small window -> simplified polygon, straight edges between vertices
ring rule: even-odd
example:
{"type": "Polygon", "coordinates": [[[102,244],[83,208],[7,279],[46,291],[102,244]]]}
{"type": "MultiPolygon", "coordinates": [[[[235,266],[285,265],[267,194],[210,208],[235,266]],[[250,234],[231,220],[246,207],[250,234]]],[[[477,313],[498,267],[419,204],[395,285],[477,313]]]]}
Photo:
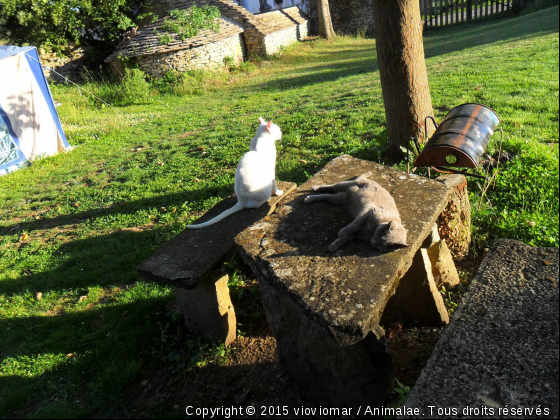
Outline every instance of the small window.
{"type": "Polygon", "coordinates": [[[0,118],[0,166],[16,160],[18,157],[18,153],[17,148],[11,138],[9,134],[8,129],[0,118]]]}

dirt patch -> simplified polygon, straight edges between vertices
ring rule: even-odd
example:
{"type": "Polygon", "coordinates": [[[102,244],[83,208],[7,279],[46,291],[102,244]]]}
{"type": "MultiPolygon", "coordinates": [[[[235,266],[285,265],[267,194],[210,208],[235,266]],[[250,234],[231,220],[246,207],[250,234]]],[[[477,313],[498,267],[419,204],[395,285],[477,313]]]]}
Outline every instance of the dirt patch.
{"type": "Polygon", "coordinates": [[[395,378],[403,384],[411,387],[415,384],[427,362],[435,345],[439,339],[444,327],[437,328],[429,327],[410,327],[401,330],[388,339],[388,347],[393,359],[395,371],[395,378]]]}
{"type": "MultiPolygon", "coordinates": [[[[305,394],[281,368],[276,357],[276,340],[270,336],[263,337],[239,337],[231,347],[231,355],[226,363],[219,365],[211,365],[193,370],[182,378],[168,374],[163,368],[147,372],[143,372],[132,386],[128,393],[138,410],[128,415],[132,417],[150,417],[155,415],[176,416],[185,416],[187,407],[199,408],[242,407],[244,414],[246,407],[285,406],[292,407],[311,406],[315,404],[306,398],[305,394]]],[[[239,413],[230,418],[272,418],[276,416],[272,415],[261,416],[259,412],[250,416],[239,413]]]]}

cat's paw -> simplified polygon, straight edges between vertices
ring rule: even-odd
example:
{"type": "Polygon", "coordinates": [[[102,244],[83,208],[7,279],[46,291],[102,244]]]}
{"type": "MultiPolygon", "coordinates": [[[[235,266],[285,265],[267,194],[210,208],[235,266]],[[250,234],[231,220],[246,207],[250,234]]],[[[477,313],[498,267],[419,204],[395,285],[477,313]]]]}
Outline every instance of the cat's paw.
{"type": "Polygon", "coordinates": [[[320,186],[312,186],[311,189],[312,191],[316,191],[320,189],[322,187],[320,186]]]}
{"type": "Polygon", "coordinates": [[[329,251],[334,253],[335,252],[339,249],[339,247],[336,241],[330,244],[328,249],[329,251]]]}
{"type": "Polygon", "coordinates": [[[338,236],[339,238],[349,236],[349,233],[347,228],[344,228],[339,231],[338,236]]]}
{"type": "Polygon", "coordinates": [[[279,196],[283,195],[283,190],[276,190],[274,193],[275,196],[279,196]]]}
{"type": "Polygon", "coordinates": [[[312,202],[313,201],[312,196],[309,196],[305,197],[303,202],[306,204],[308,204],[312,202]]]}

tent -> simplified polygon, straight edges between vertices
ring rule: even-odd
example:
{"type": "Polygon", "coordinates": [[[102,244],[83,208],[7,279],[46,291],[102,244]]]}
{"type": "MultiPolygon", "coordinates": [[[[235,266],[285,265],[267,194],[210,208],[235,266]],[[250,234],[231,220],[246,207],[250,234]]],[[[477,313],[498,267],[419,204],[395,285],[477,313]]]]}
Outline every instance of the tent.
{"type": "Polygon", "coordinates": [[[67,149],[69,145],[66,139],[45,77],[40,64],[37,49],[31,46],[25,47],[4,46],[0,45],[0,175],[16,170],[28,161],[41,156],[50,156],[67,149]]]}

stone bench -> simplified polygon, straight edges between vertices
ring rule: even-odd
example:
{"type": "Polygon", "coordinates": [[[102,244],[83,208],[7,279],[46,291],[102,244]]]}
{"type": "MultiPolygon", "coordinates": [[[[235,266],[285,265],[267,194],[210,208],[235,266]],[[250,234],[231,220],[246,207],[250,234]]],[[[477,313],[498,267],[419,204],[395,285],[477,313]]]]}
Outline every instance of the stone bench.
{"type": "MultiPolygon", "coordinates": [[[[209,341],[222,341],[229,345],[236,337],[236,319],[228,288],[228,276],[220,270],[221,264],[234,253],[234,238],[241,232],[272,212],[279,201],[295,189],[296,185],[292,183],[278,182],[279,188],[284,190],[284,196],[272,197],[270,201],[257,209],[248,209],[238,212],[215,224],[199,230],[186,230],[171,240],[136,268],[144,278],[174,287],[179,309],[184,315],[187,328],[209,341]]],[[[238,200],[233,196],[221,201],[197,221],[204,222],[232,207],[238,200]]]]}
{"type": "Polygon", "coordinates": [[[237,236],[236,243],[242,257],[257,275],[269,324],[277,342],[279,359],[284,368],[315,398],[339,407],[379,406],[385,403],[393,375],[391,358],[387,350],[384,330],[380,325],[381,318],[389,311],[433,324],[445,323],[449,318],[436,282],[457,283],[459,279],[447,247],[439,240],[435,222],[446,209],[454,190],[443,183],[347,156],[335,159],[300,187],[269,216],[237,236]],[[348,243],[335,253],[328,252],[328,246],[337,236],[339,230],[352,221],[343,208],[329,203],[303,204],[313,185],[331,184],[350,179],[368,171],[372,172],[370,178],[389,190],[394,197],[408,232],[409,247],[388,253],[377,253],[368,243],[357,240],[348,243]]]}
{"type": "Polygon", "coordinates": [[[406,407],[419,409],[421,414],[410,418],[434,417],[440,410],[445,418],[559,418],[559,291],[558,287],[559,253],[558,248],[534,248],[513,240],[498,240],[486,255],[473,282],[453,315],[450,325],[445,330],[407,401],[406,407]],[[429,405],[433,407],[431,417],[429,405]]]}

